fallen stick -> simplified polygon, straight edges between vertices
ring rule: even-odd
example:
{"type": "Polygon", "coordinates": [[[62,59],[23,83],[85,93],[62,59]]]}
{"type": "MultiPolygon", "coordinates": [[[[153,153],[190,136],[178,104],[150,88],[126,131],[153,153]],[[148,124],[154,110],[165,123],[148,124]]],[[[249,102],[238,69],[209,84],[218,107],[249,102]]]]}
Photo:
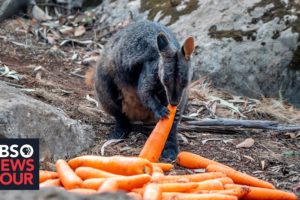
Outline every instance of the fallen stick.
{"type": "Polygon", "coordinates": [[[214,129],[217,127],[227,127],[227,131],[230,130],[235,130],[235,131],[247,129],[259,129],[272,130],[281,132],[292,131],[299,131],[300,129],[300,125],[279,124],[279,123],[275,121],[263,120],[242,120],[234,119],[220,118],[218,119],[206,119],[195,121],[186,121],[187,126],[185,127],[190,127],[194,129],[199,129],[199,130],[203,129],[207,129],[208,126],[210,129],[214,129]],[[228,128],[231,127],[233,128],[228,128]]]}
{"type": "MultiPolygon", "coordinates": [[[[185,121],[184,124],[180,124],[178,127],[178,131],[193,132],[203,132],[221,134],[236,134],[251,129],[272,130],[278,132],[300,131],[300,125],[279,124],[278,122],[265,120],[245,120],[231,119],[221,118],[219,119],[210,119],[185,121]]],[[[151,124],[136,124],[132,127],[134,131],[140,131],[142,132],[151,130],[154,126],[151,124]]]]}
{"type": "Polygon", "coordinates": [[[252,128],[265,129],[269,129],[270,127],[274,127],[278,126],[278,122],[266,120],[242,120],[234,119],[220,118],[218,119],[204,119],[196,121],[189,121],[185,122],[189,125],[202,126],[236,126],[246,128],[252,128]]]}

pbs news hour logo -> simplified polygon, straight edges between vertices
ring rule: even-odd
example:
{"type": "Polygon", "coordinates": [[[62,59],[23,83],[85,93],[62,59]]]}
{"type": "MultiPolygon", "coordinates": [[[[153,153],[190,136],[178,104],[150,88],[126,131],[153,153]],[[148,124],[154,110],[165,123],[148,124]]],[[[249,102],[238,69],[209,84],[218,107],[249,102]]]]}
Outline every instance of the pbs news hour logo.
{"type": "Polygon", "coordinates": [[[39,189],[39,139],[0,139],[0,190],[35,190],[39,189]]]}

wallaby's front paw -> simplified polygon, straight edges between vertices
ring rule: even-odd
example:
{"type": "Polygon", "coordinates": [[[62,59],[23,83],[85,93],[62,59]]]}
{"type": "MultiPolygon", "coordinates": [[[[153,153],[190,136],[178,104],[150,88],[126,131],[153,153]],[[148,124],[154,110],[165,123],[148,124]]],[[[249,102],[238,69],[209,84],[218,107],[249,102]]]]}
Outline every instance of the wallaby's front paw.
{"type": "Polygon", "coordinates": [[[172,161],[176,160],[177,156],[179,152],[179,151],[178,147],[176,143],[167,142],[165,146],[162,154],[163,158],[167,161],[172,161]]]}
{"type": "Polygon", "coordinates": [[[161,106],[157,109],[156,109],[154,113],[155,113],[155,116],[157,119],[168,118],[169,114],[169,109],[168,111],[167,107],[163,106],[161,106]]]}

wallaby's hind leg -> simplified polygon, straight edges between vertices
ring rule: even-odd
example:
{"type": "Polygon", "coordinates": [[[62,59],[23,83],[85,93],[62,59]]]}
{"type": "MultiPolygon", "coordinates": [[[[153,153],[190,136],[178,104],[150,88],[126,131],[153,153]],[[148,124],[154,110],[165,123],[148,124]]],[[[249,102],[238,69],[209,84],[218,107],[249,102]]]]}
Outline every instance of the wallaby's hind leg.
{"type": "Polygon", "coordinates": [[[119,91],[117,87],[113,81],[112,77],[107,74],[103,74],[102,68],[96,71],[95,84],[95,89],[98,99],[102,106],[105,111],[115,117],[116,123],[114,130],[110,133],[109,138],[112,139],[122,139],[127,137],[131,130],[131,126],[129,121],[127,117],[122,113],[122,103],[120,99],[120,95],[119,91]]]}
{"type": "Polygon", "coordinates": [[[169,135],[167,140],[162,154],[163,158],[167,160],[167,161],[171,161],[175,160],[179,152],[177,137],[177,127],[179,122],[181,118],[180,110],[177,109],[174,121],[169,135]]]}
{"type": "Polygon", "coordinates": [[[179,152],[177,136],[177,128],[179,123],[181,119],[181,115],[182,115],[185,109],[187,102],[187,95],[185,94],[184,93],[183,98],[177,109],[174,121],[169,135],[163,151],[162,156],[169,161],[171,161],[175,160],[179,152]]]}

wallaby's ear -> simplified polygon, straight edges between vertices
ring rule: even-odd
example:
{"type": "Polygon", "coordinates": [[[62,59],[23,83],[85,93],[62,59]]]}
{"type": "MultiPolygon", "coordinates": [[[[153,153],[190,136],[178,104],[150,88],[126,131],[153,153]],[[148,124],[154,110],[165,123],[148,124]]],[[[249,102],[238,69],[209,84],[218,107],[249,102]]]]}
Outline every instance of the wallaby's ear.
{"type": "Polygon", "coordinates": [[[191,36],[189,36],[185,41],[182,48],[182,52],[186,59],[189,60],[191,57],[195,47],[194,42],[194,38],[191,36]]]}
{"type": "Polygon", "coordinates": [[[157,37],[157,43],[159,50],[160,51],[164,51],[165,49],[169,44],[169,42],[167,38],[164,33],[159,33],[157,37]]]}

